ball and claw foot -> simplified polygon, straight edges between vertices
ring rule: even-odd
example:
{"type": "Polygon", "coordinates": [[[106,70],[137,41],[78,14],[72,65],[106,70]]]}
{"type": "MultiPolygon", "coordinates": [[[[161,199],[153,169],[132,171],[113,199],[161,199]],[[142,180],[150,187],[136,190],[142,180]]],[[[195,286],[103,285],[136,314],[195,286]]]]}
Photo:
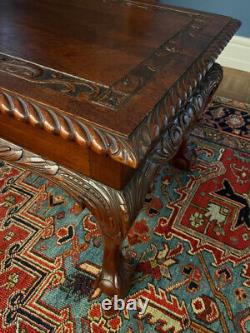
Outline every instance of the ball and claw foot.
{"type": "Polygon", "coordinates": [[[93,285],[92,292],[90,296],[90,301],[98,297],[103,293],[112,298],[115,294],[120,298],[125,298],[131,286],[131,282],[133,274],[133,268],[121,254],[120,256],[120,260],[116,262],[111,270],[110,270],[108,266],[108,270],[103,266],[99,275],[95,281],[93,285]]]}

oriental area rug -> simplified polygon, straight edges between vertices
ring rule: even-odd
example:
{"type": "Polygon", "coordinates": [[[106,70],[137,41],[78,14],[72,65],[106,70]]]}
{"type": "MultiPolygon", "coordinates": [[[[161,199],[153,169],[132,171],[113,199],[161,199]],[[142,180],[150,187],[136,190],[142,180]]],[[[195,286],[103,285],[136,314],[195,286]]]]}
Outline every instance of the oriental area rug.
{"type": "Polygon", "coordinates": [[[102,241],[93,216],[86,210],[80,211],[78,205],[63,191],[46,180],[20,168],[1,162],[0,171],[0,333],[117,333],[148,333],[152,332],[167,333],[233,333],[250,333],[250,254],[250,105],[240,103],[216,97],[209,105],[199,126],[192,134],[192,139],[198,158],[190,172],[179,171],[167,164],[163,167],[155,180],[153,192],[146,197],[145,204],[124,243],[124,253],[135,267],[133,283],[127,299],[147,304],[144,312],[139,309],[105,310],[101,305],[105,295],[89,300],[92,284],[100,269],[102,254],[102,241]]]}

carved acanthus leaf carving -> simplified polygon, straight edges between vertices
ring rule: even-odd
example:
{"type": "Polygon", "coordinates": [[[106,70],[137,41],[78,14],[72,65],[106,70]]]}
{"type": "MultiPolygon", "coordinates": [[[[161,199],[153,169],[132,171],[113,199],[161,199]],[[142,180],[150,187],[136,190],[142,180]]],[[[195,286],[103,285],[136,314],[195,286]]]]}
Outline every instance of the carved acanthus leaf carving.
{"type": "Polygon", "coordinates": [[[60,169],[55,177],[56,181],[59,181],[62,187],[68,192],[79,202],[84,202],[84,204],[92,213],[96,218],[103,235],[108,238],[124,239],[125,233],[125,226],[128,222],[129,217],[126,204],[123,193],[89,178],[75,173],[61,166],[60,169]]]}
{"type": "Polygon", "coordinates": [[[179,86],[174,90],[169,91],[165,97],[158,103],[153,112],[150,113],[131,138],[136,151],[136,155],[139,161],[146,155],[151,147],[151,143],[155,141],[165,130],[174,132],[168,136],[177,135],[178,131],[185,133],[193,117],[198,115],[202,110],[207,99],[214,89],[218,85],[222,78],[223,73],[220,65],[214,64],[208,71],[204,77],[201,76],[199,82],[194,82],[196,89],[192,90],[191,82],[189,91],[193,94],[184,94],[183,99],[181,94],[183,91],[179,86]],[[172,124],[179,125],[179,131],[171,129],[172,124]],[[172,110],[172,117],[168,118],[169,110],[172,110]],[[177,106],[175,106],[174,101],[178,101],[177,106]]]}
{"type": "Polygon", "coordinates": [[[6,141],[0,139],[0,159],[7,161],[11,163],[15,163],[26,168],[27,168],[44,175],[47,176],[58,174],[57,173],[59,169],[58,165],[54,162],[46,160],[39,156],[27,151],[25,151],[21,148],[10,144],[6,141]]]}
{"type": "Polygon", "coordinates": [[[51,180],[59,186],[63,188],[80,203],[84,203],[97,219],[103,234],[110,238],[120,238],[124,237],[126,226],[126,222],[129,218],[126,201],[123,193],[116,190],[82,175],[76,173],[56,164],[55,162],[46,160],[41,157],[0,138],[0,159],[26,168],[34,172],[51,180]]]}
{"type": "Polygon", "coordinates": [[[16,162],[20,160],[22,158],[23,154],[23,149],[19,148],[15,149],[13,149],[8,146],[6,146],[2,145],[1,147],[0,145],[0,159],[2,159],[9,162],[16,162]]]}
{"type": "MultiPolygon", "coordinates": [[[[177,152],[183,140],[190,130],[192,125],[199,117],[204,108],[208,98],[222,79],[222,68],[218,65],[214,65],[207,74],[205,80],[203,80],[197,88],[195,93],[181,109],[178,115],[174,118],[165,131],[160,142],[152,150],[144,164],[135,174],[131,180],[122,191],[118,191],[82,175],[73,172],[53,162],[44,160],[43,158],[32,153],[26,151],[0,138],[0,158],[26,167],[53,180],[66,190],[79,201],[83,201],[97,218],[105,235],[110,235],[107,237],[123,237],[126,233],[130,223],[136,216],[143,203],[146,194],[160,165],[173,158],[177,152]]],[[[59,132],[60,129],[60,119],[53,115],[55,127],[59,132]]],[[[38,112],[35,108],[28,113],[31,114],[38,112]]],[[[5,100],[5,110],[10,110],[5,100]]],[[[8,95],[3,97],[10,103],[8,95]]],[[[14,105],[10,112],[15,112],[14,105]]],[[[51,116],[50,110],[45,111],[51,116]]],[[[36,118],[41,119],[42,114],[36,118]]],[[[32,121],[35,121],[36,113],[32,121]]],[[[21,115],[25,118],[25,114],[21,115]]]]}

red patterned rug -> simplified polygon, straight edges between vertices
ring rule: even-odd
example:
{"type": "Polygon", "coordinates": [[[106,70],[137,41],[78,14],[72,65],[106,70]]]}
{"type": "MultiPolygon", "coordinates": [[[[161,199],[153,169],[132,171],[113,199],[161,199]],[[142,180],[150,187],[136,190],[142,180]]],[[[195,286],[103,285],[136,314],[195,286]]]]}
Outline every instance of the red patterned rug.
{"type": "Polygon", "coordinates": [[[106,333],[110,332],[133,333],[142,332],[177,333],[181,332],[200,333],[229,333],[250,332],[250,303],[249,299],[250,275],[250,106],[216,97],[209,106],[199,128],[194,131],[192,137],[198,156],[198,161],[189,173],[179,171],[167,165],[162,170],[154,184],[154,192],[146,198],[144,207],[139,215],[124,244],[124,252],[132,261],[136,268],[133,284],[127,299],[147,301],[145,312],[137,310],[103,310],[101,305],[104,295],[91,301],[88,300],[94,278],[98,275],[102,253],[102,241],[94,219],[86,209],[80,213],[77,205],[67,194],[47,181],[18,167],[5,163],[0,164],[0,333],[36,333],[40,332],[71,333],[106,333]]]}

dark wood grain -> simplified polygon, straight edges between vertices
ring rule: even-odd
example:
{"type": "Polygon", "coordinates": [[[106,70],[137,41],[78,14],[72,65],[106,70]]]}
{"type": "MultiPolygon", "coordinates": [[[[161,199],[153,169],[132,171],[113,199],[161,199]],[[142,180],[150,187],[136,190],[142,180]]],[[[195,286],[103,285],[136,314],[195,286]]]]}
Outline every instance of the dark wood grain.
{"type": "MultiPolygon", "coordinates": [[[[28,61],[41,67],[42,72],[50,71],[59,76],[63,73],[76,76],[76,81],[80,78],[94,88],[93,95],[81,91],[77,97],[66,92],[65,86],[49,84],[48,74],[41,74],[32,79],[19,75],[11,75],[0,67],[0,85],[58,108],[73,116],[78,116],[128,136],[136,129],[138,125],[164,95],[167,90],[171,88],[181,75],[190,70],[190,64],[200,61],[201,56],[231,22],[230,18],[221,16],[177,9],[172,7],[133,1],[81,1],[75,0],[63,1],[1,0],[0,5],[0,52],[28,61]]],[[[225,44],[218,40],[217,48],[211,56],[215,56],[225,44]]],[[[193,79],[197,79],[200,70],[196,69],[193,79]]],[[[12,70],[20,74],[20,69],[12,70]]],[[[67,80],[72,82],[72,76],[67,80]]]]}

